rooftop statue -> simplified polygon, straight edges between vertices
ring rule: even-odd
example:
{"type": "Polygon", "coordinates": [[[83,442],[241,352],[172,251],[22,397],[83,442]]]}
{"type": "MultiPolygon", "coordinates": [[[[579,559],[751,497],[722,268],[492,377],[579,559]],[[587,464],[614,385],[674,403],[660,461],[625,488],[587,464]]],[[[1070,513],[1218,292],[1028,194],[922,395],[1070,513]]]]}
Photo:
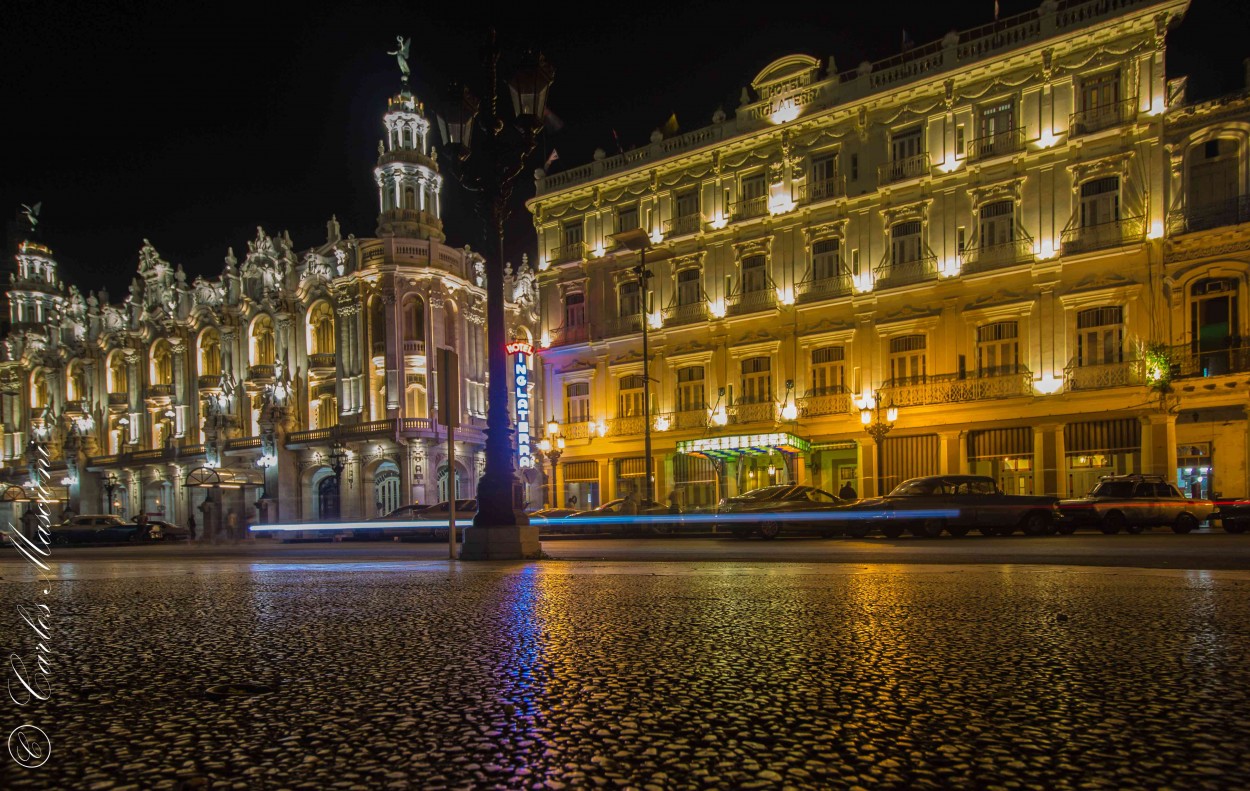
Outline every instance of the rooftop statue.
{"type": "Polygon", "coordinates": [[[410,71],[407,59],[409,55],[411,39],[405,39],[401,36],[397,36],[398,48],[396,51],[391,51],[386,54],[396,56],[401,73],[401,78],[406,86],[410,71]]]}

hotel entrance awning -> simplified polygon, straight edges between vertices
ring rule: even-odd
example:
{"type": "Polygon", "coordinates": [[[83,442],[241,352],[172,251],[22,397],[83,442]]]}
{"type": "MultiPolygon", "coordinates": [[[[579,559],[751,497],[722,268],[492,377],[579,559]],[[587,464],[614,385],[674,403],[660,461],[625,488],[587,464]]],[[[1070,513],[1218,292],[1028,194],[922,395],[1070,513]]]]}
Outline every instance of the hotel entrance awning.
{"type": "Polygon", "coordinates": [[[676,449],[677,453],[716,458],[736,458],[742,456],[766,454],[776,451],[787,453],[804,453],[810,451],[811,446],[809,441],[789,433],[768,433],[709,437],[678,441],[676,449]]]}
{"type": "Polygon", "coordinates": [[[198,467],[188,472],[185,483],[186,487],[203,488],[217,487],[229,489],[240,489],[246,487],[264,488],[263,472],[250,470],[224,468],[198,467]]]}

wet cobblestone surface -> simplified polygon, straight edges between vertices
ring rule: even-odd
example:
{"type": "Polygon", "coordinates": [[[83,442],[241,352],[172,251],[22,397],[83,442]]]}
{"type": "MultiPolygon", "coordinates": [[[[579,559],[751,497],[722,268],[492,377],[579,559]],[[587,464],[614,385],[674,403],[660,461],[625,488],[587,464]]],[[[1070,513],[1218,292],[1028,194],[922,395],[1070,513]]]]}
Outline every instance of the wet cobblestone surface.
{"type": "MultiPolygon", "coordinates": [[[[52,699],[37,715],[54,744],[46,766],[24,771],[6,760],[0,785],[9,788],[610,788],[948,788],[1060,789],[1141,788],[1229,789],[1250,787],[1250,577],[1248,573],[1004,567],[838,565],[544,562],[540,564],[382,570],[362,566],[87,579],[52,583],[52,642],[58,652],[52,699]]],[[[13,613],[31,585],[0,582],[7,650],[34,651],[13,613]]],[[[16,707],[8,705],[5,733],[17,723],[16,707]]]]}

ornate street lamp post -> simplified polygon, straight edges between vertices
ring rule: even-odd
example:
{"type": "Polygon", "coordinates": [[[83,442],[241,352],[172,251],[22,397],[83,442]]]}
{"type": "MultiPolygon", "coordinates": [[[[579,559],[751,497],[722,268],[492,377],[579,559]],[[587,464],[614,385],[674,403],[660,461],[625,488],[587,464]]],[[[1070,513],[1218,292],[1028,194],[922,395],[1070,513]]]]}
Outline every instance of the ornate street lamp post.
{"type": "Polygon", "coordinates": [[[342,513],[342,473],[346,466],[348,459],[348,453],[346,448],[341,441],[335,440],[332,444],[329,459],[330,466],[335,475],[337,491],[339,516],[341,519],[342,513]]]}
{"type": "Polygon", "coordinates": [[[553,416],[547,425],[546,435],[539,443],[539,451],[546,457],[550,464],[551,472],[549,488],[550,492],[549,507],[557,508],[556,474],[557,464],[565,448],[565,440],[559,433],[559,424],[553,416]]]}
{"type": "Polygon", "coordinates": [[[876,451],[876,494],[879,498],[885,494],[882,490],[884,474],[883,441],[892,429],[897,419],[898,409],[892,405],[884,408],[884,417],[879,391],[875,391],[871,401],[865,400],[860,401],[861,409],[860,413],[861,421],[866,431],[874,439],[876,451]]]}
{"type": "Polygon", "coordinates": [[[513,459],[512,434],[507,410],[509,392],[503,283],[504,273],[504,228],[511,211],[512,189],[536,143],[537,134],[541,132],[548,90],[554,78],[554,70],[540,54],[526,55],[506,86],[512,101],[512,123],[506,123],[499,101],[501,82],[498,69],[501,52],[492,29],[484,60],[485,72],[480,103],[465,86],[454,86],[447,113],[437,118],[452,175],[475,196],[475,209],[485,225],[487,244],[498,257],[487,260],[487,336],[489,367],[485,470],[478,486],[478,511],[464,541],[462,559],[498,559],[536,557],[540,550],[537,531],[519,508],[513,459]]]}
{"type": "Polygon", "coordinates": [[[114,514],[114,506],[113,495],[119,485],[118,479],[115,474],[109,473],[104,481],[104,486],[108,502],[109,514],[114,514]]]}

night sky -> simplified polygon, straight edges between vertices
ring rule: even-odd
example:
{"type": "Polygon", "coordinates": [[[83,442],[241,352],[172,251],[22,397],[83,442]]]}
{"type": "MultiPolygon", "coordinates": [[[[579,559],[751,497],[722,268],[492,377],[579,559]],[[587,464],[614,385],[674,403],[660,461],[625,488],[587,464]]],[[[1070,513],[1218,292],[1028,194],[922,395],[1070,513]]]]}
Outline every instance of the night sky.
{"type": "MultiPolygon", "coordinates": [[[[553,145],[560,155],[553,172],[588,162],[596,146],[614,154],[613,128],[626,148],[640,144],[675,111],[683,132],[706,125],[719,105],[732,116],[741,88],[770,60],[796,51],[835,60],[840,71],[899,52],[903,29],[918,45],[992,20],[993,3],[808,3],[736,5],[723,3],[603,3],[568,6],[517,3],[524,13],[450,3],[387,3],[320,10],[315,3],[279,14],[266,4],[105,2],[90,4],[10,1],[0,13],[4,138],[0,161],[0,213],[11,219],[20,204],[42,201],[43,240],[55,250],[66,277],[86,290],[106,286],[116,301],[133,275],[142,238],[150,238],[166,259],[183,265],[190,274],[219,275],[227,245],[242,253],[260,224],[273,234],[289,229],[298,250],[322,242],[328,217],[336,213],[346,234],[373,235],[377,209],[372,174],[385,99],[400,86],[393,50],[397,33],[412,37],[413,88],[431,115],[448,81],[477,75],[478,52],[489,24],[495,24],[505,45],[540,47],[557,70],[549,106],[564,123],[562,131],[547,133],[519,186],[508,257],[533,250],[533,232],[520,202],[533,191],[529,175],[553,145]]],[[[1243,57],[1250,55],[1250,21],[1243,0],[1197,0],[1169,43],[1169,74],[1189,74],[1191,99],[1240,90],[1244,82],[1243,57]]],[[[444,190],[444,219],[450,243],[480,246],[474,217],[452,183],[444,190]]],[[[1003,18],[1037,4],[1002,0],[1003,18]]]]}

